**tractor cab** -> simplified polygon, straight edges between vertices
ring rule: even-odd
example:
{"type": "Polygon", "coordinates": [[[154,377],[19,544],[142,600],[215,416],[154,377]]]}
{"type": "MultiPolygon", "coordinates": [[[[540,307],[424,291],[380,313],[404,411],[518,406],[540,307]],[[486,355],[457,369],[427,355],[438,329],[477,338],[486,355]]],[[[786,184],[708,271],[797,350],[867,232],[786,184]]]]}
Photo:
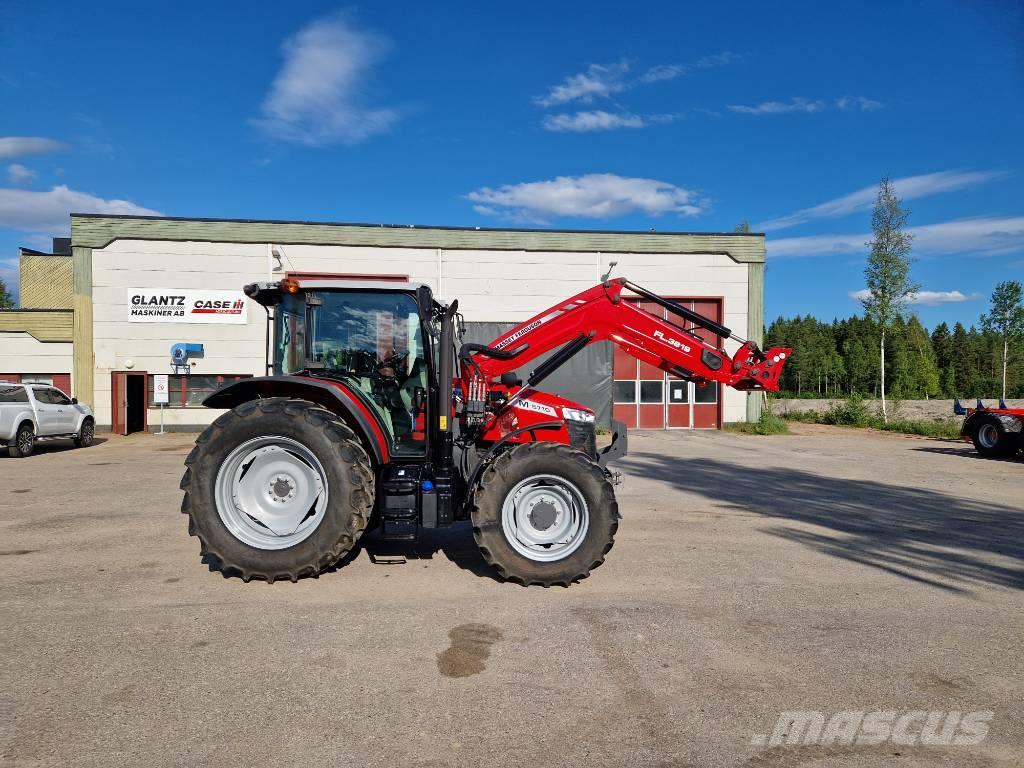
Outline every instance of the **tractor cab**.
{"type": "Polygon", "coordinates": [[[435,405],[430,402],[431,381],[436,381],[434,350],[438,318],[443,309],[433,298],[428,285],[387,281],[287,278],[277,283],[253,284],[245,288],[246,294],[267,308],[273,307],[273,332],[267,363],[275,376],[298,376],[340,383],[353,394],[387,433],[390,454],[395,457],[421,458],[427,454],[429,416],[435,405]]]}

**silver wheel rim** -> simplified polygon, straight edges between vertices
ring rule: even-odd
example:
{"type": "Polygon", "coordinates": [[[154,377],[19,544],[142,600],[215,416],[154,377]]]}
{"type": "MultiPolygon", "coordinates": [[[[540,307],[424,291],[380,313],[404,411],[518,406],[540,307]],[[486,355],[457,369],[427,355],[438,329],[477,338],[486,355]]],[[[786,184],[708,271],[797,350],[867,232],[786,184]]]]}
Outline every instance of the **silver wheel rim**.
{"type": "Polygon", "coordinates": [[[241,542],[257,549],[278,550],[296,545],[310,536],[323,520],[328,505],[328,484],[323,466],[310,450],[295,440],[279,436],[267,436],[252,439],[236,447],[220,466],[215,483],[215,500],[220,519],[231,534],[241,542]]]}
{"type": "Polygon", "coordinates": [[[983,424],[978,431],[978,439],[980,444],[984,447],[990,449],[997,446],[999,439],[999,433],[995,426],[991,424],[983,424]]]}
{"type": "Polygon", "coordinates": [[[520,482],[507,494],[502,509],[502,526],[506,540],[517,553],[535,562],[552,562],[566,558],[578,549],[586,537],[589,526],[589,511],[583,495],[574,484],[561,477],[550,475],[535,475],[520,482]]]}
{"type": "Polygon", "coordinates": [[[34,436],[32,430],[24,430],[19,437],[18,446],[21,453],[30,453],[32,449],[34,436]]]}
{"type": "Polygon", "coordinates": [[[94,428],[90,423],[82,427],[81,441],[85,444],[91,444],[94,434],[94,428]]]}

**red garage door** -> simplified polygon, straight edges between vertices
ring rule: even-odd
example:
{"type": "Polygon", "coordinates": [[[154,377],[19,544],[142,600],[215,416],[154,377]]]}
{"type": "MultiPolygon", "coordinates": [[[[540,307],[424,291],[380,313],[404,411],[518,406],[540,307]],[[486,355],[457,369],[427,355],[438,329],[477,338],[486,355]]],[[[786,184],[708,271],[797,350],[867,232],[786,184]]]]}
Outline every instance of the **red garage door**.
{"type": "MultiPolygon", "coordinates": [[[[704,388],[665,373],[658,368],[638,361],[616,347],[614,353],[613,416],[631,428],[650,429],[688,428],[693,429],[712,429],[721,427],[721,411],[718,383],[710,383],[704,388]]],[[[674,301],[716,322],[722,322],[722,303],[720,299],[681,298],[674,301]]],[[[660,317],[682,324],[682,319],[668,314],[664,308],[651,302],[637,301],[639,307],[660,317]]],[[[723,342],[720,338],[703,329],[696,329],[695,333],[717,347],[723,342]]]]}
{"type": "Polygon", "coordinates": [[[70,396],[71,392],[71,375],[58,373],[50,374],[12,374],[0,373],[0,381],[9,381],[15,383],[35,383],[51,385],[59,389],[70,396]]]}

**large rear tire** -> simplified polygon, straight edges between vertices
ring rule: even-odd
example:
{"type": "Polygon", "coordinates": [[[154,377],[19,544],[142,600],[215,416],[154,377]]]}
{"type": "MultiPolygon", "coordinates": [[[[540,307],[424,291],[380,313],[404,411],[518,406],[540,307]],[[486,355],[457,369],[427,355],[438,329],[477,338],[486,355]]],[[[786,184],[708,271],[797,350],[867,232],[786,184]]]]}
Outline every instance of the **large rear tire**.
{"type": "Polygon", "coordinates": [[[306,400],[270,398],[246,402],[221,416],[200,435],[185,463],[187,468],[180,484],[185,493],[181,511],[189,516],[189,533],[200,538],[202,556],[210,555],[215,566],[227,573],[239,573],[245,582],[254,578],[272,581],[315,575],[330,567],[352,549],[365,528],[374,503],[374,478],[369,458],[351,430],[332,413],[306,400]]]}
{"type": "Polygon", "coordinates": [[[484,558],[503,578],[527,585],[569,585],[588,576],[593,569],[601,565],[613,545],[619,519],[617,503],[611,485],[602,469],[585,454],[561,444],[543,442],[522,444],[498,456],[484,471],[474,491],[472,514],[474,536],[484,558]]]}
{"type": "Polygon", "coordinates": [[[1011,433],[1006,430],[1001,420],[995,415],[989,414],[977,419],[971,429],[971,439],[978,453],[987,458],[1003,458],[1011,456],[1017,451],[1020,433],[1011,433]]]}

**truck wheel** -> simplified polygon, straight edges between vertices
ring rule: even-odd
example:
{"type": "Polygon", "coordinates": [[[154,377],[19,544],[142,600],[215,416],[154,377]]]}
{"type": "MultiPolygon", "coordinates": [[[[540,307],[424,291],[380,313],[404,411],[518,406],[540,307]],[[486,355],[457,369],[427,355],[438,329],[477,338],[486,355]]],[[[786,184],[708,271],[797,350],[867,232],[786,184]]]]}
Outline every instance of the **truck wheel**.
{"type": "Polygon", "coordinates": [[[1017,435],[1006,431],[1000,419],[994,415],[986,415],[976,420],[971,430],[971,439],[978,453],[986,458],[1000,458],[1007,457],[1016,452],[1018,445],[1017,435]]]}
{"type": "Polygon", "coordinates": [[[33,426],[27,422],[18,427],[14,442],[9,447],[9,455],[15,458],[28,457],[33,453],[35,444],[35,438],[33,426]]]}
{"type": "Polygon", "coordinates": [[[239,573],[243,580],[288,578],[292,581],[327,569],[352,549],[365,527],[374,503],[374,478],[369,459],[353,432],[332,413],[306,400],[270,398],[247,402],[220,416],[200,437],[185,463],[187,468],[180,485],[185,492],[181,510],[189,516],[189,533],[200,538],[202,555],[210,555],[224,573],[239,573]]]}
{"type": "Polygon", "coordinates": [[[73,442],[76,448],[80,448],[89,447],[94,441],[95,426],[92,419],[86,419],[83,423],[79,433],[73,438],[73,442]]]}
{"type": "Polygon", "coordinates": [[[598,465],[581,452],[560,444],[540,442],[522,444],[502,454],[487,467],[475,488],[472,512],[474,536],[484,558],[504,578],[527,585],[538,584],[546,587],[556,584],[566,586],[589,575],[592,570],[602,564],[613,543],[618,524],[618,508],[611,485],[598,465]]]}

